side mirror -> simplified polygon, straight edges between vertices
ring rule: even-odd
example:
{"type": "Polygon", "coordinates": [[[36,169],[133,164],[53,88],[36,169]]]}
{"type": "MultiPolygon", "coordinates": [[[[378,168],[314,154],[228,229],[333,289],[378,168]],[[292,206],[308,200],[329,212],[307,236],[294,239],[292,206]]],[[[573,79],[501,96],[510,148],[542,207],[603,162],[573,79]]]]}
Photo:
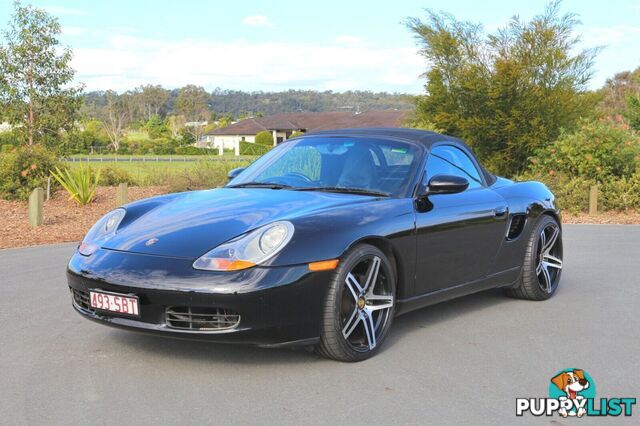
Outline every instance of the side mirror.
{"type": "Polygon", "coordinates": [[[230,181],[233,179],[243,171],[247,168],[245,167],[239,167],[241,168],[236,168],[229,171],[227,176],[229,181],[230,181]]]}
{"type": "Polygon", "coordinates": [[[468,188],[469,184],[468,180],[460,176],[448,175],[436,175],[429,180],[427,188],[427,194],[453,194],[463,192],[468,188]]]}

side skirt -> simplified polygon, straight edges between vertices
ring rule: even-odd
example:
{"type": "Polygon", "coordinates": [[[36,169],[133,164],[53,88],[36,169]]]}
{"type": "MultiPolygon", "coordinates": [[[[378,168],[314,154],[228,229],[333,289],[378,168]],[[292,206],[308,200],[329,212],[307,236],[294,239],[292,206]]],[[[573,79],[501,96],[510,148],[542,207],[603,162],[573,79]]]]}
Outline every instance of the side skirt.
{"type": "Polygon", "coordinates": [[[521,266],[517,266],[488,276],[481,279],[458,285],[405,299],[399,299],[397,302],[398,308],[395,315],[401,315],[417,309],[474,293],[494,288],[514,286],[521,272],[521,266]]]}
{"type": "Polygon", "coordinates": [[[320,337],[313,337],[315,338],[310,338],[280,343],[270,344],[262,344],[256,346],[266,348],[302,348],[316,345],[320,343],[320,337]]]}

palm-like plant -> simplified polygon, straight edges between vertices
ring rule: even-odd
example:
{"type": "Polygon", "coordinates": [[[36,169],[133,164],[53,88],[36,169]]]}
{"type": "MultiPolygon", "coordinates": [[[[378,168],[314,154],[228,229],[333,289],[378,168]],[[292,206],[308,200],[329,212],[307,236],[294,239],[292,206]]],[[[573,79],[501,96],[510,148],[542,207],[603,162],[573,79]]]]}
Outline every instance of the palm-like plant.
{"type": "Polygon", "coordinates": [[[70,195],[69,199],[74,199],[79,205],[86,205],[90,203],[94,197],[96,188],[100,177],[100,171],[95,173],[88,167],[81,167],[71,170],[68,168],[61,170],[56,166],[55,171],[51,170],[51,174],[70,195]]]}

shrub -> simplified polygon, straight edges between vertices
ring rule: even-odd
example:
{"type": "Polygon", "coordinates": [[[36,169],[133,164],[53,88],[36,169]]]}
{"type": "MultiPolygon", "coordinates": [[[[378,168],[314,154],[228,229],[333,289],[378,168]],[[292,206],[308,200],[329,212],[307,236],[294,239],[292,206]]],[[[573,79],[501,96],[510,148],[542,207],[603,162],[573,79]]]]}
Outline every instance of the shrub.
{"type": "Polygon", "coordinates": [[[272,133],[268,131],[263,131],[256,134],[255,139],[255,143],[258,144],[264,145],[273,146],[274,142],[272,133]]]}
{"type": "Polygon", "coordinates": [[[241,141],[240,144],[240,155],[263,155],[271,149],[271,146],[262,145],[260,144],[241,141]]]}
{"type": "Polygon", "coordinates": [[[599,191],[599,207],[603,210],[614,210],[623,211],[629,209],[640,209],[640,172],[636,172],[634,175],[628,178],[624,177],[619,179],[613,179],[603,182],[599,191]]]}
{"type": "Polygon", "coordinates": [[[15,147],[21,144],[24,141],[21,141],[19,135],[18,135],[11,131],[3,131],[1,132],[0,133],[0,146],[10,146],[15,147]]]}
{"type": "Polygon", "coordinates": [[[80,205],[88,205],[93,199],[100,176],[100,171],[94,173],[91,168],[82,166],[74,169],[65,169],[61,170],[55,166],[55,171],[51,170],[51,174],[70,195],[69,199],[73,199],[80,205]]]}
{"type": "MultiPolygon", "coordinates": [[[[581,177],[572,177],[547,173],[546,175],[538,174],[528,174],[521,176],[517,180],[536,180],[545,183],[554,194],[556,198],[556,203],[559,208],[574,213],[588,211],[590,186],[597,184],[595,180],[581,177]]],[[[631,209],[640,209],[640,172],[628,178],[609,178],[599,185],[598,209],[602,211],[613,210],[623,211],[631,209]]]]}
{"type": "Polygon", "coordinates": [[[238,167],[245,167],[250,164],[250,161],[241,160],[239,161],[219,161],[215,160],[211,161],[203,160],[194,163],[192,167],[167,172],[167,170],[155,170],[148,174],[146,178],[145,183],[149,185],[168,186],[171,192],[179,192],[191,190],[213,188],[224,185],[228,182],[227,176],[229,171],[238,167]]]}
{"type": "Polygon", "coordinates": [[[63,139],[60,148],[61,154],[83,154],[91,152],[91,147],[95,148],[100,147],[104,148],[108,146],[110,142],[106,134],[99,129],[95,129],[95,125],[91,124],[85,126],[84,130],[79,130],[66,134],[63,139]]]}
{"type": "Polygon", "coordinates": [[[175,154],[178,146],[178,141],[170,138],[160,138],[153,141],[153,152],[158,155],[168,155],[175,154]]]}
{"type": "Polygon", "coordinates": [[[297,137],[302,136],[306,133],[303,132],[295,131],[289,136],[289,138],[293,138],[297,137]]]}
{"type": "Polygon", "coordinates": [[[45,188],[51,171],[59,164],[54,153],[41,146],[31,147],[21,147],[6,153],[3,153],[0,157],[0,198],[26,200],[32,191],[37,187],[45,188]]]}
{"type": "Polygon", "coordinates": [[[590,188],[596,181],[583,178],[577,177],[575,178],[559,178],[551,179],[546,182],[548,186],[554,194],[556,198],[556,204],[561,210],[565,210],[574,213],[587,210],[589,203],[589,192],[590,188]]]}
{"type": "Polygon", "coordinates": [[[629,123],[634,130],[640,131],[640,93],[631,93],[626,96],[626,104],[627,108],[624,114],[629,123]]]}
{"type": "Polygon", "coordinates": [[[116,186],[122,183],[126,183],[130,185],[136,185],[137,181],[128,171],[120,167],[113,165],[108,165],[100,168],[99,181],[99,185],[106,186],[116,186]]]}
{"type": "Polygon", "coordinates": [[[178,155],[206,155],[210,153],[211,152],[209,149],[205,148],[199,148],[194,146],[188,145],[190,146],[183,146],[177,147],[174,152],[178,155]]]}
{"type": "Polygon", "coordinates": [[[575,213],[588,210],[589,194],[590,187],[596,183],[594,180],[577,177],[571,177],[563,175],[559,175],[554,172],[544,174],[538,173],[527,173],[518,177],[516,180],[520,181],[531,180],[539,181],[545,184],[554,194],[556,198],[556,205],[561,209],[575,213]]]}
{"type": "Polygon", "coordinates": [[[595,122],[582,121],[580,128],[574,133],[563,132],[557,141],[549,146],[538,151],[531,161],[530,171],[540,173],[553,172],[557,174],[580,177],[602,182],[612,178],[631,177],[638,168],[640,161],[640,138],[635,132],[631,131],[625,123],[615,122],[606,120],[595,122]]]}

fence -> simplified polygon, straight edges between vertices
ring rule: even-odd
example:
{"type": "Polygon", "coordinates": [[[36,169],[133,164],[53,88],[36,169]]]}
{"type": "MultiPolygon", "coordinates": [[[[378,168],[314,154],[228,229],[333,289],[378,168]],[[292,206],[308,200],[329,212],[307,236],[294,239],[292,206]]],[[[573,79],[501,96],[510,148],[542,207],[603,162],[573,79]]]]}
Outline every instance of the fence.
{"type": "MultiPolygon", "coordinates": [[[[44,189],[40,188],[35,188],[29,198],[28,218],[32,227],[39,227],[43,222],[44,189]]],[[[596,185],[590,187],[589,198],[589,208],[588,206],[589,215],[596,215],[598,210],[598,186],[596,185]]],[[[122,183],[117,188],[115,201],[116,206],[120,206],[128,202],[128,187],[126,183],[122,183]]]]}
{"type": "Polygon", "coordinates": [[[60,161],[71,162],[85,162],[90,163],[113,162],[195,162],[207,160],[208,161],[221,161],[236,162],[240,159],[252,159],[256,156],[220,156],[198,155],[191,156],[137,156],[139,157],[131,156],[122,157],[112,156],[98,157],[94,156],[88,157],[74,157],[60,158],[60,161]]]}

